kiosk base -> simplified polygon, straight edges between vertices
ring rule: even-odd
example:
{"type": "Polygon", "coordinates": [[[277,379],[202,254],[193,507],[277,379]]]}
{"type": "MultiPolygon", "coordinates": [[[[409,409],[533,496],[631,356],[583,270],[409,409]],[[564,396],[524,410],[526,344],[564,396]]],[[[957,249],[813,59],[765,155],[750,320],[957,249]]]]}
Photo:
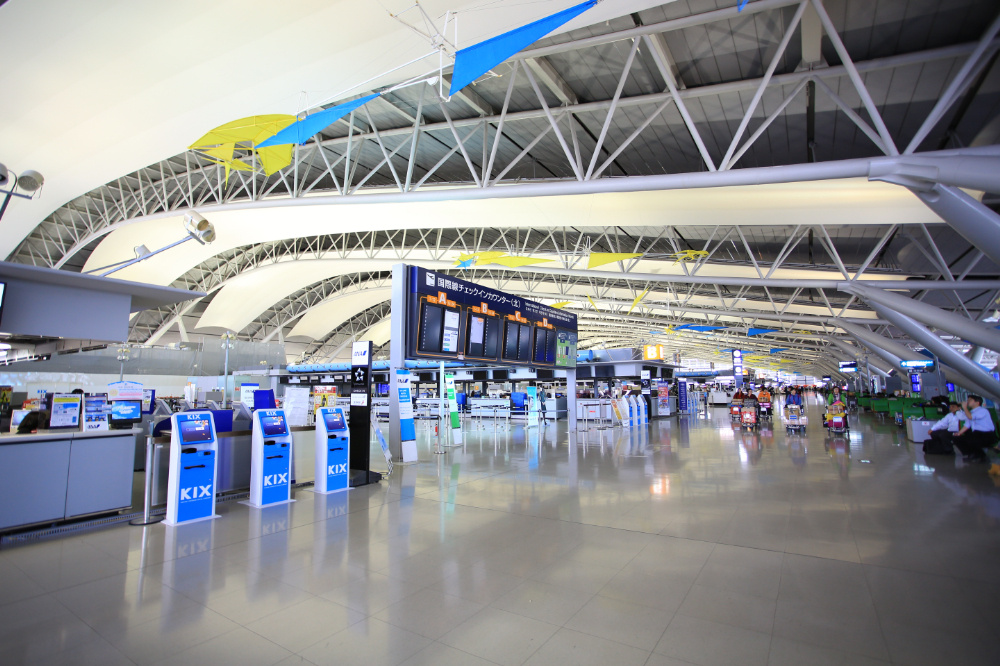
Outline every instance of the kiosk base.
{"type": "Polygon", "coordinates": [[[173,522],[164,518],[161,522],[165,525],[173,527],[174,526],[181,526],[220,518],[222,515],[216,514],[214,515],[207,516],[200,518],[178,522],[173,522]]]}
{"type": "Polygon", "coordinates": [[[350,470],[351,475],[350,484],[351,488],[380,482],[383,479],[380,473],[364,470],[355,470],[350,470]]]}
{"type": "Polygon", "coordinates": [[[295,499],[289,499],[281,501],[258,505],[253,503],[249,500],[241,501],[237,503],[248,506],[252,508],[260,509],[292,503],[296,501],[295,499]]]}
{"type": "Polygon", "coordinates": [[[320,491],[314,487],[303,489],[307,492],[311,492],[316,494],[325,495],[329,495],[348,491],[352,489],[351,487],[343,488],[327,491],[320,491]]]}

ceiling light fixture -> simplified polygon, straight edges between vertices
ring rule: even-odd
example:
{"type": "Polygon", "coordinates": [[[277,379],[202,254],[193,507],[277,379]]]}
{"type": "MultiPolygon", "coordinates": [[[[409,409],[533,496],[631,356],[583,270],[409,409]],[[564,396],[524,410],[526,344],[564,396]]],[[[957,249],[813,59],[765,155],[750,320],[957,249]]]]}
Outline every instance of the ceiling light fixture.
{"type": "Polygon", "coordinates": [[[147,259],[192,239],[203,245],[211,244],[216,238],[216,233],[213,224],[196,212],[192,211],[184,216],[183,225],[187,235],[181,239],[156,250],[151,251],[143,244],[134,247],[135,258],[121,261],[87,271],[85,273],[103,277],[147,259]]]}

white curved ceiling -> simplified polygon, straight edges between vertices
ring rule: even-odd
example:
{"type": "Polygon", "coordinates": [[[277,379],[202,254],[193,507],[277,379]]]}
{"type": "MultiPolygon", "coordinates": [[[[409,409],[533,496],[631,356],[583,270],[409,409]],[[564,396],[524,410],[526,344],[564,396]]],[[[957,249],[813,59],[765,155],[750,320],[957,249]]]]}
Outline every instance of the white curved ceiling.
{"type": "MultiPolygon", "coordinates": [[[[0,6],[0,40],[5,64],[0,70],[0,161],[15,171],[38,169],[47,179],[39,200],[13,200],[5,216],[0,255],[5,258],[40,221],[62,204],[118,177],[180,153],[206,131],[231,120],[262,113],[294,113],[431,51],[427,41],[387,15],[413,6],[412,0],[299,0],[290,3],[270,0],[173,0],[169,2],[126,2],[111,0],[9,0],[0,6]]],[[[421,4],[433,18],[461,10],[460,47],[574,5],[579,0],[509,0],[485,3],[481,0],[422,0],[421,4]]],[[[661,4],[665,0],[616,0],[602,3],[560,29],[555,34],[661,4]]],[[[435,57],[375,80],[356,92],[426,72],[437,63],[435,57]]],[[[406,17],[415,23],[419,18],[412,12],[406,17]]]]}
{"type": "Polygon", "coordinates": [[[302,336],[313,340],[320,339],[362,311],[389,299],[391,295],[391,289],[386,287],[364,289],[363,291],[346,294],[330,299],[311,309],[302,317],[286,337],[302,336]]]}
{"type": "MultiPolygon", "coordinates": [[[[251,243],[335,233],[396,229],[543,227],[564,225],[579,228],[624,225],[630,226],[751,225],[774,226],[804,224],[850,225],[936,223],[942,220],[904,187],[861,179],[848,179],[757,186],[487,200],[363,204],[364,195],[357,196],[357,205],[279,207],[216,211],[209,207],[198,208],[215,225],[218,239],[205,247],[191,241],[113,274],[116,278],[156,284],[168,284],[193,267],[220,252],[251,243]]],[[[142,244],[154,250],[184,236],[180,217],[137,221],[110,233],[91,255],[84,271],[133,257],[133,247],[142,244]]]]}
{"type": "MultiPolygon", "coordinates": [[[[275,303],[287,296],[322,280],[358,272],[387,272],[401,260],[392,256],[364,258],[365,252],[352,252],[349,259],[336,258],[303,260],[292,259],[246,271],[229,281],[215,296],[199,320],[197,329],[217,327],[239,332],[275,303]]],[[[338,312],[348,307],[331,298],[322,305],[312,308],[286,337],[303,336],[316,339],[332,331],[336,326],[328,326],[330,319],[315,313],[322,307],[326,313],[338,312]]],[[[560,291],[553,283],[535,285],[530,297],[536,300],[571,300],[573,295],[585,299],[589,295],[600,301],[593,291],[576,286],[560,291]]],[[[699,272],[706,277],[759,277],[752,266],[708,263],[699,272]]],[[[817,279],[842,279],[840,272],[817,269],[779,269],[773,271],[772,278],[796,280],[817,279]]],[[[666,275],[683,275],[682,265],[675,261],[641,259],[633,268],[633,272],[666,275]]],[[[439,270],[454,268],[453,261],[432,260],[428,251],[413,251],[407,256],[406,263],[439,270]]],[[[369,288],[364,291],[369,298],[358,300],[358,307],[347,318],[337,321],[338,326],[357,313],[389,298],[389,291],[369,288]]],[[[470,269],[468,277],[493,288],[510,289],[491,279],[475,278],[476,273],[490,265],[470,269]]],[[[788,313],[829,314],[823,307],[789,306],[788,313]]],[[[518,272],[530,273],[560,266],[556,262],[516,268],[518,272]]],[[[687,299],[692,305],[718,305],[715,299],[694,297],[687,299]]],[[[606,293],[621,299],[632,298],[631,292],[623,289],[614,289],[606,293]]],[[[904,276],[871,274],[868,279],[899,279],[904,276]]],[[[613,274],[620,274],[616,263],[598,269],[613,274]]],[[[543,258],[556,256],[541,253],[535,256],[543,258]]],[[[859,311],[860,318],[871,313],[859,311]]]]}

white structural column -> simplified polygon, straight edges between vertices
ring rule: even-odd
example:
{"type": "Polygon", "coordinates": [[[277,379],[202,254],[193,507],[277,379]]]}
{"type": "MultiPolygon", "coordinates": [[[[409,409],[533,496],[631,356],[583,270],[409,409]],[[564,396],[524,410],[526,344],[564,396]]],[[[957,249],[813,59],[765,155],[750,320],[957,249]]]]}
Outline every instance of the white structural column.
{"type": "Polygon", "coordinates": [[[874,307],[881,317],[890,322],[926,348],[943,362],[951,366],[966,382],[979,389],[995,401],[1000,401],[1000,384],[984,368],[963,355],[920,323],[908,316],[875,303],[874,307]]]}
{"type": "Polygon", "coordinates": [[[402,461],[400,418],[398,402],[392,395],[397,391],[395,374],[398,369],[405,369],[405,330],[406,292],[406,268],[404,264],[395,264],[392,269],[392,281],[390,323],[390,353],[389,384],[390,388],[389,411],[388,443],[391,455],[394,461],[402,461]]]}
{"type": "MultiPolygon", "coordinates": [[[[572,437],[575,434],[577,426],[577,401],[576,378],[577,372],[575,367],[566,370],[567,386],[567,418],[568,430],[572,437]]],[[[570,457],[572,460],[576,457],[571,446],[570,457]]]]}
{"type": "Polygon", "coordinates": [[[1000,352],[1000,331],[964,317],[917,300],[868,286],[849,283],[840,289],[858,296],[873,305],[877,304],[904,313],[923,323],[945,331],[968,341],[1000,352]]]}

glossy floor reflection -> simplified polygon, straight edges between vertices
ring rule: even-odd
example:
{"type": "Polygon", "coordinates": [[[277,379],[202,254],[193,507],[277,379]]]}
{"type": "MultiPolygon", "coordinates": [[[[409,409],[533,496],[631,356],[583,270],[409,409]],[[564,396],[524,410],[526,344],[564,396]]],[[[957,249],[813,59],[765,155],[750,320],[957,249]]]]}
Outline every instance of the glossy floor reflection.
{"type": "Polygon", "coordinates": [[[299,490],[294,504],[258,511],[231,501],[219,505],[219,520],[175,528],[122,526],[0,550],[0,664],[652,664],[1000,664],[1000,634],[994,626],[1000,595],[1000,492],[981,467],[948,460],[927,460],[893,423],[854,417],[850,434],[830,438],[818,424],[819,406],[808,407],[813,424],[804,436],[788,436],[778,423],[751,435],[734,429],[724,408],[705,415],[666,419],[634,431],[589,429],[570,436],[564,423],[530,431],[469,424],[463,446],[436,456],[421,430],[421,464],[398,467],[389,482],[326,497],[299,490]]]}

